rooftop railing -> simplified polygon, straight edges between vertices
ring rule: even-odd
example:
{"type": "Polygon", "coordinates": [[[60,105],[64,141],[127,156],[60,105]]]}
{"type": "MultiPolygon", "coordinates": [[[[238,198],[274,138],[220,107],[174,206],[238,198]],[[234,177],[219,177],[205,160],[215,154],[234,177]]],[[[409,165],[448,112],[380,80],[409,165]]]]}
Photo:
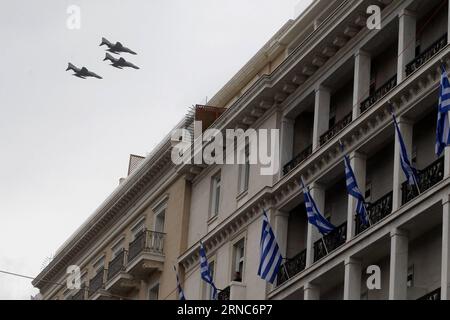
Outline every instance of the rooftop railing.
{"type": "Polygon", "coordinates": [[[423,65],[430,60],[446,46],[448,41],[447,38],[447,33],[444,35],[426,49],[419,55],[410,63],[406,65],[406,75],[408,76],[415,72],[418,69],[423,65]]]}
{"type": "Polygon", "coordinates": [[[345,128],[352,122],[352,112],[349,113],[349,114],[345,116],[342,120],[337,123],[330,129],[320,137],[320,145],[323,146],[333,138],[345,128]]]}
{"type": "Polygon", "coordinates": [[[294,169],[300,164],[308,158],[312,153],[312,145],[310,145],[304,150],[296,156],[295,155],[294,159],[284,166],[283,170],[283,174],[285,175],[292,171],[294,169]]]}
{"type": "Polygon", "coordinates": [[[278,286],[284,283],[301,272],[306,269],[306,249],[305,249],[293,258],[285,261],[281,266],[278,274],[277,281],[278,286]]]}
{"type": "Polygon", "coordinates": [[[341,225],[337,227],[330,233],[314,243],[314,260],[315,262],[321,259],[344,244],[345,244],[346,240],[347,230],[347,221],[341,225]]]}
{"type": "Polygon", "coordinates": [[[163,254],[165,234],[159,232],[144,230],[136,236],[136,238],[130,243],[128,253],[128,262],[133,260],[140,254],[144,252],[149,252],[159,254],[163,254]]]}
{"type": "Polygon", "coordinates": [[[363,113],[371,108],[371,107],[385,96],[397,86],[397,74],[394,76],[385,83],[371,95],[361,103],[360,108],[361,113],[363,113]]]}
{"type": "Polygon", "coordinates": [[[363,221],[361,220],[360,216],[356,216],[356,236],[379,222],[392,213],[393,193],[392,191],[375,202],[368,205],[367,210],[368,216],[370,223],[370,227],[369,225],[365,225],[363,221]]]}

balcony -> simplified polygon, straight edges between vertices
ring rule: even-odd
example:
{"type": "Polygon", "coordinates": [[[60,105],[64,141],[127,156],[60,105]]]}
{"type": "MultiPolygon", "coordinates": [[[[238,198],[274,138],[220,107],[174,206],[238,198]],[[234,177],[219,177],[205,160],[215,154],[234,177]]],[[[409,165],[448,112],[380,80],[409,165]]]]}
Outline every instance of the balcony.
{"type": "MultiPolygon", "coordinates": [[[[418,183],[421,194],[434,186],[438,183],[443,180],[444,174],[444,158],[442,157],[429,166],[423,170],[419,171],[418,183]]],[[[415,198],[419,195],[417,188],[409,185],[406,181],[402,186],[402,203],[403,205],[407,203],[415,198]]]]}
{"type": "Polygon", "coordinates": [[[284,166],[283,170],[283,174],[285,175],[292,171],[292,170],[308,158],[312,153],[312,145],[310,145],[310,146],[301,152],[301,153],[294,157],[294,159],[284,166]]]}
{"type": "Polygon", "coordinates": [[[226,301],[230,300],[231,287],[229,286],[219,292],[218,295],[218,300],[221,301],[226,301]]]}
{"type": "Polygon", "coordinates": [[[339,226],[334,230],[330,233],[319,240],[314,243],[314,262],[315,262],[321,259],[344,244],[345,244],[346,240],[347,226],[347,221],[345,223],[339,226]],[[326,247],[323,245],[325,241],[326,247]]]}
{"type": "MultiPolygon", "coordinates": [[[[367,211],[371,226],[376,224],[392,213],[392,206],[393,194],[394,193],[390,192],[377,201],[371,204],[367,207],[367,211]]],[[[365,225],[359,216],[356,216],[356,235],[357,235],[370,228],[370,226],[365,225]]]]}
{"type": "Polygon", "coordinates": [[[114,259],[109,262],[107,274],[107,281],[105,285],[105,289],[110,292],[116,294],[122,294],[127,292],[132,289],[137,287],[136,283],[131,275],[126,273],[125,270],[127,263],[127,250],[122,250],[114,259]]]}
{"type": "Polygon", "coordinates": [[[305,270],[306,264],[306,250],[303,250],[302,252],[293,258],[292,259],[288,259],[286,262],[281,265],[280,270],[277,277],[277,285],[279,286],[281,285],[304,270],[305,270]]]}
{"type": "Polygon", "coordinates": [[[422,300],[437,301],[441,300],[441,288],[439,288],[434,291],[418,299],[418,300],[422,300]]]}
{"type": "Polygon", "coordinates": [[[145,230],[137,235],[133,242],[130,243],[128,253],[128,260],[126,272],[138,278],[145,277],[155,271],[162,270],[164,259],[164,240],[166,234],[147,230],[145,230]]]}
{"type": "Polygon", "coordinates": [[[320,137],[320,145],[323,146],[344,129],[352,122],[352,112],[351,112],[340,121],[332,128],[320,137]]]}
{"type": "Polygon", "coordinates": [[[106,270],[107,269],[102,269],[104,270],[100,271],[90,280],[89,285],[89,296],[91,297],[97,294],[98,292],[99,291],[104,288],[104,278],[106,270]]]}
{"type": "Polygon", "coordinates": [[[396,75],[390,79],[378,89],[368,98],[361,103],[360,108],[361,114],[365,112],[371,108],[374,104],[380,100],[385,96],[392,90],[397,86],[397,75],[396,75]]]}
{"type": "Polygon", "coordinates": [[[445,34],[438,40],[429,47],[422,53],[406,66],[406,76],[408,76],[415,72],[418,69],[423,65],[430,60],[445,47],[446,47],[447,43],[447,34],[445,34]]]}
{"type": "Polygon", "coordinates": [[[80,289],[79,289],[77,293],[76,293],[72,296],[72,300],[84,300],[86,299],[86,295],[87,291],[84,285],[82,285],[80,289]]]}

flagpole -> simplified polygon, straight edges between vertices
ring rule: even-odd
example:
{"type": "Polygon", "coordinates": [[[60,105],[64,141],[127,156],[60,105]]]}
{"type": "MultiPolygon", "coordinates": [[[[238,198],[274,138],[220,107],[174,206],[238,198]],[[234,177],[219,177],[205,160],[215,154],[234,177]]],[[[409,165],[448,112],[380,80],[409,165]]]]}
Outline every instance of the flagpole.
{"type": "Polygon", "coordinates": [[[325,249],[327,256],[329,253],[329,252],[327,248],[326,244],[324,240],[324,236],[323,235],[321,239],[325,249]]]}

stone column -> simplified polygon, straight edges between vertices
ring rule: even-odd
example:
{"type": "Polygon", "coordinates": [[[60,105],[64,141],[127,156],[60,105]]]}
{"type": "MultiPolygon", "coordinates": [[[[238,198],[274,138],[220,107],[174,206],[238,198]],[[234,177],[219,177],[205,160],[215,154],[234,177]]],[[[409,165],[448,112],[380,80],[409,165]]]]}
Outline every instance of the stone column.
{"type": "Polygon", "coordinates": [[[345,262],[345,267],[344,290],[344,300],[360,300],[361,294],[361,287],[362,269],[362,265],[360,260],[353,258],[346,258],[344,264],[345,262]]]}
{"type": "Polygon", "coordinates": [[[389,288],[389,300],[407,300],[407,283],[408,261],[408,243],[409,241],[407,231],[396,229],[391,232],[390,269],[389,288]]]}
{"type": "Polygon", "coordinates": [[[353,104],[353,120],[360,116],[360,103],[365,99],[369,97],[370,92],[371,70],[371,58],[370,54],[364,51],[360,50],[356,53],[355,58],[354,81],[353,104]]]}
{"type": "MultiPolygon", "coordinates": [[[[320,239],[320,234],[315,226],[314,226],[309,223],[308,222],[307,239],[306,268],[310,267],[314,262],[314,243],[320,239]]],[[[315,201],[318,208],[322,214],[324,214],[325,204],[325,190],[322,186],[317,183],[310,185],[311,195],[315,201]]]]}
{"type": "Polygon", "coordinates": [[[415,13],[404,8],[399,15],[399,30],[398,53],[399,57],[398,60],[398,64],[397,79],[399,84],[405,79],[406,75],[405,69],[406,65],[412,61],[415,57],[416,39],[416,30],[417,18],[415,13]]]}
{"type": "Polygon", "coordinates": [[[277,241],[282,254],[283,258],[286,258],[288,234],[288,229],[289,213],[277,210],[274,210],[273,213],[274,227],[277,241]]]}
{"type": "Polygon", "coordinates": [[[320,147],[320,136],[328,130],[330,109],[330,104],[331,96],[330,91],[327,87],[320,86],[315,93],[315,107],[314,118],[313,141],[313,151],[320,147]]]}
{"type": "MultiPolygon", "coordinates": [[[[401,167],[400,156],[401,150],[399,142],[397,136],[395,136],[394,166],[393,183],[393,211],[395,211],[402,206],[402,197],[401,186],[404,181],[406,181],[406,177],[405,177],[401,167]]],[[[401,116],[398,120],[399,126],[407,151],[409,158],[411,159],[413,140],[413,125],[411,121],[401,116]]]]}
{"type": "Polygon", "coordinates": [[[446,147],[448,148],[445,148],[444,157],[444,178],[450,177],[450,147],[446,147]]]}
{"type": "MultiPolygon", "coordinates": [[[[357,152],[355,152],[350,155],[350,161],[360,190],[364,197],[366,183],[366,156],[357,152]]],[[[348,195],[348,201],[347,224],[347,242],[351,240],[355,236],[356,232],[356,223],[355,219],[356,213],[356,208],[357,202],[355,198],[348,195]]]]}
{"type": "Polygon", "coordinates": [[[449,236],[450,228],[450,197],[446,196],[443,200],[443,214],[442,245],[442,256],[441,263],[442,261],[441,272],[441,300],[450,300],[450,234],[449,236]]]}
{"type": "Polygon", "coordinates": [[[319,300],[320,298],[320,287],[311,283],[306,283],[304,287],[304,300],[319,300]]]}

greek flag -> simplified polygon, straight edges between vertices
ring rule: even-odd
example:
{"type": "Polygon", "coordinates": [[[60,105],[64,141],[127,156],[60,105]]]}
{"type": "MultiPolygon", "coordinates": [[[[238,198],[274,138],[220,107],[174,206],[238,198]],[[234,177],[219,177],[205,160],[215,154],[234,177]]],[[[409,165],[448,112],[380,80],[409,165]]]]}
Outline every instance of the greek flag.
{"type": "Polygon", "coordinates": [[[218,298],[218,291],[213,281],[213,280],[210,269],[207,259],[205,250],[202,242],[200,242],[200,265],[201,277],[203,281],[204,281],[211,286],[212,291],[211,292],[211,300],[217,300],[218,298]]]}
{"type": "MultiPolygon", "coordinates": [[[[346,184],[348,194],[353,197],[357,200],[356,212],[365,226],[369,225],[369,221],[367,211],[366,212],[365,200],[362,194],[359,189],[355,175],[351,165],[349,157],[346,154],[344,157],[345,166],[346,184]]],[[[343,151],[343,147],[341,144],[341,148],[343,151]]]]}
{"type": "Polygon", "coordinates": [[[450,127],[449,122],[450,100],[450,82],[448,78],[448,75],[444,66],[442,66],[441,82],[440,87],[440,93],[438,111],[437,129],[436,144],[436,153],[438,157],[442,154],[445,148],[450,145],[450,127]]]}
{"type": "Polygon", "coordinates": [[[410,185],[418,188],[418,173],[416,169],[412,166],[408,156],[405,144],[395,115],[392,110],[392,114],[397,136],[400,146],[400,154],[401,166],[409,184],[410,185]]]}
{"type": "Polygon", "coordinates": [[[308,219],[309,223],[315,226],[322,235],[326,235],[335,229],[335,226],[328,221],[319,211],[316,204],[313,199],[308,188],[304,184],[303,180],[301,180],[301,185],[304,193],[304,197],[307,214],[308,219]]]}
{"type": "Polygon", "coordinates": [[[273,231],[270,225],[266,212],[264,210],[263,214],[263,218],[262,231],[260,245],[260,263],[258,271],[258,275],[263,279],[272,284],[274,283],[283,259],[273,231]]]}
{"type": "Polygon", "coordinates": [[[184,292],[181,286],[178,273],[176,268],[174,264],[173,268],[175,272],[176,276],[177,285],[178,295],[179,300],[182,301],[186,300],[185,297],[184,292]]]}

